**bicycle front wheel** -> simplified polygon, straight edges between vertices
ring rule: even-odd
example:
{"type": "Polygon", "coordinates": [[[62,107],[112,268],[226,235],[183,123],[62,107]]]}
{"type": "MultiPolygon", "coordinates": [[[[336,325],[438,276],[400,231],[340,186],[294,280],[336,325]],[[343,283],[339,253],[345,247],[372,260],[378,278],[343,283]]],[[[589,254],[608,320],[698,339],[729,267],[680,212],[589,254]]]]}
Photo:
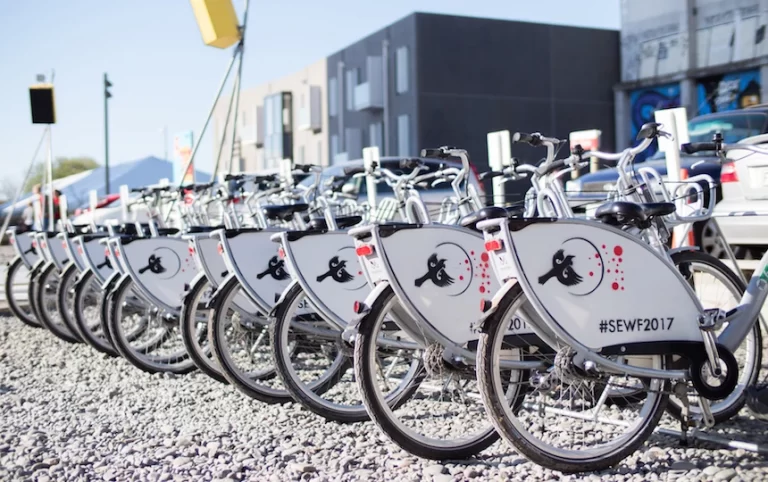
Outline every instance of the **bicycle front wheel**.
{"type": "MultiPolygon", "coordinates": [[[[559,347],[556,354],[528,349],[524,359],[531,361],[537,360],[550,368],[534,372],[519,380],[529,380],[518,393],[521,399],[510,405],[507,393],[508,369],[501,368],[511,353],[527,345],[519,336],[510,333],[511,322],[517,318],[530,319],[535,313],[518,284],[507,293],[494,313],[485,320],[479,344],[477,371],[483,399],[489,417],[505,440],[533,462],[550,469],[569,473],[604,470],[618,463],[632,453],[649,437],[663,415],[668,399],[668,382],[656,379],[634,380],[628,377],[592,376],[582,371],[571,369],[572,351],[568,346],[559,347]],[[623,386],[644,388],[645,396],[622,403],[606,403],[608,396],[619,397],[623,386]]],[[[663,370],[667,364],[663,356],[628,357],[621,361],[628,364],[663,370]]]]}

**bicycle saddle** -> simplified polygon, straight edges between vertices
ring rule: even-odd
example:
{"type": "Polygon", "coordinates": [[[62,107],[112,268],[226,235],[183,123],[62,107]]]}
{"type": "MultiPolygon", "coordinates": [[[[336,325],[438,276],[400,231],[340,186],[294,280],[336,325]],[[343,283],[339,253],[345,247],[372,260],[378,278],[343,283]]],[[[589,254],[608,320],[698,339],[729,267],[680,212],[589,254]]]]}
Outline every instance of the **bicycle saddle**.
{"type": "Polygon", "coordinates": [[[673,203],[650,203],[640,204],[623,201],[614,201],[602,205],[595,211],[595,217],[606,224],[617,226],[623,226],[639,224],[647,222],[656,217],[668,215],[674,213],[676,208],[673,203]]]}
{"type": "Polygon", "coordinates": [[[459,222],[460,226],[474,230],[477,230],[477,223],[485,220],[510,217],[510,211],[504,208],[493,206],[489,206],[469,214],[461,218],[459,222]]]}
{"type": "MultiPolygon", "coordinates": [[[[358,215],[353,215],[351,216],[346,216],[336,217],[335,221],[339,229],[345,229],[354,226],[358,224],[362,221],[362,217],[358,215]]],[[[309,223],[309,228],[315,230],[324,230],[328,228],[325,218],[312,218],[309,223]]]]}
{"type": "Polygon", "coordinates": [[[224,228],[221,224],[220,226],[190,226],[184,233],[188,234],[207,233],[224,228]]]}
{"type": "Polygon", "coordinates": [[[268,219],[273,220],[290,221],[295,213],[300,213],[309,210],[309,205],[305,203],[296,203],[298,204],[282,205],[267,205],[262,208],[264,214],[268,219]]]}

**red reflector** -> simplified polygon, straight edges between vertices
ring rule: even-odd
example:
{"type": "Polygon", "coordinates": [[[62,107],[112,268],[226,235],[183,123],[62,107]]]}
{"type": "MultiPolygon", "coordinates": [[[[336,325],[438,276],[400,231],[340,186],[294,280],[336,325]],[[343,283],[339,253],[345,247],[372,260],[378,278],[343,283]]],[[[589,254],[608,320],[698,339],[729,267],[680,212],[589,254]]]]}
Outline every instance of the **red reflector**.
{"type": "Polygon", "coordinates": [[[224,248],[223,250],[223,245],[220,243],[218,243],[217,248],[217,252],[221,255],[223,254],[224,248]]]}
{"type": "Polygon", "coordinates": [[[738,182],[739,180],[737,170],[734,162],[727,162],[722,165],[720,179],[721,183],[738,182]]]}
{"type": "Polygon", "coordinates": [[[493,239],[495,240],[488,241],[485,243],[485,247],[486,251],[490,252],[497,251],[501,250],[503,248],[503,244],[501,240],[497,239],[493,239]]]}
{"type": "Polygon", "coordinates": [[[367,245],[361,245],[356,248],[356,254],[359,256],[368,256],[373,254],[374,250],[374,249],[373,245],[365,244],[367,245]]]}
{"type": "Polygon", "coordinates": [[[36,248],[37,244],[36,241],[32,241],[31,246],[34,248],[36,248]]]}
{"type": "Polygon", "coordinates": [[[285,257],[285,252],[282,246],[278,248],[278,256],[280,259],[284,259],[285,257]]]}
{"type": "Polygon", "coordinates": [[[47,249],[47,244],[46,242],[42,242],[41,245],[41,246],[43,249],[47,249]]]}
{"type": "Polygon", "coordinates": [[[480,311],[483,313],[487,312],[491,307],[492,306],[492,302],[488,300],[482,299],[480,301],[480,311]]]}
{"type": "Polygon", "coordinates": [[[189,253],[194,256],[195,252],[195,248],[194,247],[190,245],[188,248],[189,253]]]}
{"type": "Polygon", "coordinates": [[[64,241],[62,241],[62,249],[63,247],[66,251],[67,247],[67,243],[64,241]]]}
{"type": "Polygon", "coordinates": [[[364,303],[359,301],[355,301],[353,305],[353,310],[356,314],[360,314],[364,311],[365,307],[364,303]]]}
{"type": "Polygon", "coordinates": [[[14,238],[10,238],[9,240],[10,244],[14,244],[15,243],[15,239],[14,238]]]}
{"type": "Polygon", "coordinates": [[[109,256],[110,253],[108,247],[107,249],[106,247],[104,253],[106,257],[110,257],[109,256]]]}
{"type": "Polygon", "coordinates": [[[77,251],[79,255],[83,255],[83,250],[81,246],[78,246],[77,249],[77,251]]]}
{"type": "Polygon", "coordinates": [[[116,257],[120,257],[120,253],[119,249],[115,249],[115,251],[114,252],[116,257]]]}

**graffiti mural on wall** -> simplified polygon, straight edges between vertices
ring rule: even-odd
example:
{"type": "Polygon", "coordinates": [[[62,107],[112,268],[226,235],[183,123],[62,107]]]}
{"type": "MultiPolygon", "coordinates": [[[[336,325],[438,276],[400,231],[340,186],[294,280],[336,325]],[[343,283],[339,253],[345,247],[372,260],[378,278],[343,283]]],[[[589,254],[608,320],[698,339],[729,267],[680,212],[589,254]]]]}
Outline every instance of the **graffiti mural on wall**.
{"type": "MultiPolygon", "coordinates": [[[[646,123],[654,121],[654,112],[657,110],[677,107],[681,106],[680,85],[675,83],[666,85],[639,89],[630,92],[631,126],[631,135],[630,140],[634,145],[635,139],[641,127],[646,123]]],[[[657,148],[655,144],[638,156],[637,161],[642,160],[656,152],[657,148]]]]}
{"type": "Polygon", "coordinates": [[[700,79],[697,84],[698,114],[705,114],[715,112],[739,109],[760,103],[761,80],[759,70],[732,73],[700,79]]]}

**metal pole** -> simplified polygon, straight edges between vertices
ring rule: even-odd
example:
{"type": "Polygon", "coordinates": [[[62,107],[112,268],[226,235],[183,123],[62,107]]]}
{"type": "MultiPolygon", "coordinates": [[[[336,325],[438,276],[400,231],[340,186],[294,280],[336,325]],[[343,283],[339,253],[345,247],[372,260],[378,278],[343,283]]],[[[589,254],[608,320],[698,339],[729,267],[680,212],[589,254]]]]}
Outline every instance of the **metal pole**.
{"type": "Polygon", "coordinates": [[[49,217],[49,230],[54,232],[55,228],[54,200],[53,173],[52,139],[52,128],[49,124],[48,131],[48,143],[47,166],[47,170],[49,185],[48,205],[49,217]]]}
{"type": "MultiPolygon", "coordinates": [[[[241,87],[242,70],[244,55],[244,43],[247,24],[247,20],[249,8],[249,0],[245,0],[245,7],[242,24],[240,28],[241,35],[240,46],[240,56],[238,62],[238,70],[235,82],[235,104],[233,128],[232,135],[231,150],[229,166],[229,173],[232,173],[233,169],[234,156],[237,128],[237,122],[239,110],[239,102],[241,87]]],[[[240,146],[238,155],[242,157],[242,146],[240,146]]]]}
{"type": "Polygon", "coordinates": [[[24,178],[17,191],[13,201],[8,207],[9,211],[6,217],[1,230],[0,231],[0,245],[3,240],[11,219],[15,210],[15,206],[24,191],[25,186],[30,178],[35,166],[37,157],[42,146],[47,137],[48,131],[50,128],[50,124],[43,132],[24,178]]]}
{"type": "MultiPolygon", "coordinates": [[[[243,57],[244,57],[242,50],[238,63],[238,71],[236,75],[234,90],[233,94],[234,98],[234,107],[233,124],[230,156],[228,173],[232,173],[233,169],[234,156],[235,152],[235,145],[237,141],[237,130],[239,107],[239,102],[241,86],[241,80],[243,57]]],[[[242,155],[240,151],[238,155],[242,155]]]]}
{"type": "Polygon", "coordinates": [[[108,86],[110,85],[106,74],[105,72],[103,77],[104,83],[104,134],[105,156],[105,195],[110,194],[110,185],[109,162],[109,142],[108,119],[108,101],[109,97],[108,86]]]}
{"type": "MultiPolygon", "coordinates": [[[[202,128],[189,159],[181,172],[185,174],[193,162],[211,118],[224,88],[241,49],[240,44],[237,45],[231,58],[224,77],[221,82],[202,128]]],[[[183,185],[183,177],[179,184],[179,186],[183,185]]]]}
{"type": "Polygon", "coordinates": [[[233,105],[235,99],[234,90],[233,90],[228,107],[224,123],[224,128],[223,128],[218,151],[215,161],[214,167],[210,181],[215,181],[217,176],[225,141],[227,136],[228,128],[231,117],[231,113],[233,105]]]}

